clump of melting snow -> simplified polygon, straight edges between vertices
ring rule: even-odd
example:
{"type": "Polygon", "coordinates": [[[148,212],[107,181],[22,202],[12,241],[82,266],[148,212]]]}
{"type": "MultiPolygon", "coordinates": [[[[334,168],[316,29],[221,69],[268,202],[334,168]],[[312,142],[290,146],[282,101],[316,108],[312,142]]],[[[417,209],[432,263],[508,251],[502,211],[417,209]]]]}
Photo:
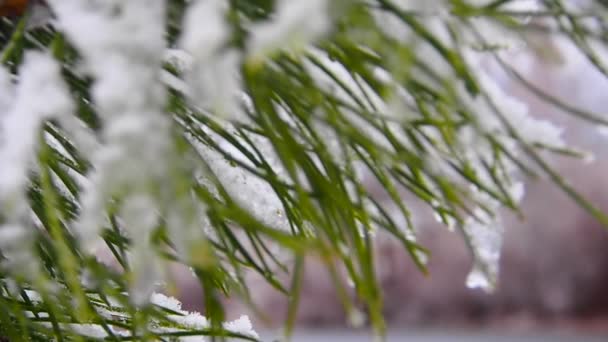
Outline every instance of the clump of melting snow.
{"type": "Polygon", "coordinates": [[[465,232],[468,236],[474,251],[474,265],[466,280],[466,285],[472,288],[481,288],[487,291],[493,290],[498,274],[498,266],[503,237],[504,229],[499,217],[490,217],[480,210],[476,210],[475,214],[482,217],[469,217],[464,225],[465,232]]]}

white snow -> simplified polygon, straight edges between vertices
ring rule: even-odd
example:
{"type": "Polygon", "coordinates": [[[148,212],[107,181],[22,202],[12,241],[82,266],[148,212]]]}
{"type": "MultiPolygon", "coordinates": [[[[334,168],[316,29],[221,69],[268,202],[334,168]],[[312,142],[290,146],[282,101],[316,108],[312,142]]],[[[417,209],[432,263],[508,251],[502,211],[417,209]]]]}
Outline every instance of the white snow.
{"type": "Polygon", "coordinates": [[[197,107],[212,111],[224,118],[236,119],[242,116],[238,101],[241,85],[238,77],[240,57],[234,49],[228,49],[224,46],[230,37],[231,31],[225,19],[227,7],[227,3],[220,0],[194,0],[185,16],[183,32],[179,44],[180,48],[192,58],[184,57],[183,53],[180,59],[187,62],[181,63],[191,71],[186,74],[187,82],[191,90],[190,101],[197,107]]]}
{"type": "Polygon", "coordinates": [[[311,0],[303,1],[279,0],[275,5],[277,8],[271,20],[259,24],[251,25],[250,30],[249,52],[254,60],[259,59],[265,54],[270,53],[278,49],[286,49],[297,50],[305,48],[312,42],[328,32],[331,26],[330,21],[327,0],[311,0]]]}
{"type": "Polygon", "coordinates": [[[30,219],[29,206],[26,199],[26,189],[29,174],[35,167],[37,149],[42,139],[42,126],[45,120],[71,114],[73,109],[72,102],[60,73],[59,65],[48,55],[36,52],[30,52],[26,54],[18,84],[14,87],[6,70],[0,66],[0,159],[2,163],[0,169],[0,212],[6,221],[0,227],[2,251],[6,259],[4,263],[25,277],[35,277],[37,273],[37,260],[31,256],[31,227],[33,223],[30,219]],[[34,99],[31,94],[37,94],[34,99]]]}

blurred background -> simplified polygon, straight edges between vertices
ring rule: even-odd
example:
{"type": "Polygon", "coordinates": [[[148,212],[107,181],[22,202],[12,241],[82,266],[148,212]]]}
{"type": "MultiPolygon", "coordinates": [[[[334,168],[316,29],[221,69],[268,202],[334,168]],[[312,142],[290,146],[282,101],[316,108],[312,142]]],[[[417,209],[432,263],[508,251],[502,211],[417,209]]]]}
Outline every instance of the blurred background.
{"type": "MultiPolygon", "coordinates": [[[[534,340],[608,340],[608,233],[547,179],[528,182],[523,207],[524,218],[504,214],[506,231],[500,266],[499,286],[493,294],[465,287],[465,279],[471,267],[471,258],[460,236],[437,224],[424,209],[413,204],[413,212],[418,213],[419,242],[431,251],[428,277],[421,274],[407,255],[395,241],[383,236],[377,236],[377,271],[384,293],[385,316],[389,327],[389,340],[436,341],[507,341],[528,336],[534,340]]],[[[528,104],[532,115],[550,120],[565,129],[564,135],[571,144],[596,155],[593,161],[551,156],[556,170],[602,210],[608,211],[608,135],[536,99],[521,86],[496,70],[494,74],[510,92],[528,104]]],[[[569,46],[548,43],[542,47],[558,58],[546,59],[533,58],[527,55],[513,57],[521,72],[535,84],[564,101],[601,114],[608,108],[608,82],[569,46]]],[[[300,308],[298,312],[296,341],[356,341],[371,340],[364,326],[355,331],[349,324],[330,279],[320,262],[312,258],[307,261],[300,308]]],[[[257,305],[268,316],[266,320],[259,318],[237,299],[226,300],[229,319],[248,313],[258,331],[272,331],[279,328],[286,315],[287,299],[252,276],[251,284],[257,305]]],[[[189,277],[188,271],[178,270],[185,275],[180,293],[186,309],[200,310],[202,301],[200,289],[189,277]]]]}

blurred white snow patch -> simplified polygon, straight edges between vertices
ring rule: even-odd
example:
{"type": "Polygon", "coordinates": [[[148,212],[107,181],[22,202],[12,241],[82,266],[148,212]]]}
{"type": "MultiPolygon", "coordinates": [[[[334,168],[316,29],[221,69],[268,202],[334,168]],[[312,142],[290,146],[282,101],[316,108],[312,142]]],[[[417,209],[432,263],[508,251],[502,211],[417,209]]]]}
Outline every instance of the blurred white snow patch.
{"type": "Polygon", "coordinates": [[[407,11],[415,11],[419,12],[432,11],[438,10],[442,8],[447,5],[448,5],[446,0],[429,0],[425,1],[413,0],[392,0],[391,2],[396,6],[402,10],[407,11]]]}
{"type": "Polygon", "coordinates": [[[87,63],[88,68],[94,72],[107,71],[108,67],[115,64],[118,60],[122,59],[121,52],[132,51],[134,59],[144,58],[164,47],[164,40],[158,38],[164,36],[164,25],[158,25],[164,21],[165,4],[160,1],[135,0],[125,1],[96,1],[93,7],[90,2],[78,0],[48,0],[49,4],[58,18],[57,24],[87,59],[96,61],[96,63],[87,63]]]}
{"type": "Polygon", "coordinates": [[[5,238],[14,238],[3,242],[9,244],[2,250],[6,262],[10,262],[16,270],[27,276],[35,276],[36,261],[31,256],[31,231],[26,232],[29,224],[33,224],[29,216],[29,205],[26,198],[26,191],[29,171],[35,167],[37,148],[40,141],[44,121],[49,119],[71,114],[73,104],[66,85],[61,76],[60,68],[56,61],[49,55],[37,52],[28,52],[25,56],[19,83],[14,87],[11,83],[9,73],[0,66],[0,129],[0,213],[5,219],[0,229],[5,234],[5,238]],[[21,228],[23,233],[18,233],[21,228]]]}
{"type": "Polygon", "coordinates": [[[517,203],[521,202],[525,194],[525,186],[523,182],[517,182],[509,187],[507,190],[511,198],[517,203]]]}
{"type": "Polygon", "coordinates": [[[253,56],[254,60],[260,58],[265,54],[274,50],[285,48],[296,50],[304,48],[310,43],[328,32],[331,26],[331,22],[328,13],[328,0],[308,0],[304,1],[280,0],[276,5],[277,8],[271,21],[258,24],[252,25],[250,29],[249,53],[253,56]]]}
{"type": "Polygon", "coordinates": [[[227,9],[227,2],[216,0],[199,0],[193,2],[186,14],[184,21],[183,33],[179,41],[180,53],[173,52],[170,56],[179,66],[184,68],[185,78],[189,88],[188,96],[191,103],[196,107],[216,113],[222,118],[237,120],[243,117],[239,99],[241,86],[241,82],[239,78],[240,56],[236,50],[225,46],[231,35],[231,30],[225,18],[227,9]]]}
{"type": "MultiPolygon", "coordinates": [[[[109,337],[109,336],[105,329],[101,325],[91,324],[72,323],[68,324],[62,323],[58,323],[62,330],[63,329],[69,330],[78,335],[85,337],[96,339],[101,339],[109,337]]],[[[44,322],[38,322],[37,324],[44,327],[48,329],[52,329],[54,325],[50,322],[44,322]]],[[[113,331],[114,334],[123,335],[127,335],[117,331],[113,331]]]]}
{"type": "Polygon", "coordinates": [[[161,70],[160,79],[167,87],[179,92],[183,94],[188,96],[191,94],[191,90],[187,83],[180,78],[169,72],[165,70],[161,70]]]}
{"type": "Polygon", "coordinates": [[[236,50],[229,50],[223,52],[219,55],[203,63],[198,62],[194,64],[191,72],[187,73],[186,78],[187,82],[190,87],[190,100],[195,106],[215,113],[218,117],[230,120],[245,120],[243,111],[241,107],[241,81],[239,77],[240,57],[236,50]]]}
{"type": "Polygon", "coordinates": [[[203,62],[215,55],[224,43],[229,39],[230,33],[230,29],[225,20],[225,15],[227,8],[226,2],[221,0],[193,0],[185,16],[183,32],[179,44],[182,48],[193,56],[196,62],[203,62]]]}
{"type": "Polygon", "coordinates": [[[157,225],[158,218],[157,213],[157,205],[153,199],[143,194],[134,194],[125,198],[123,207],[121,209],[121,216],[124,222],[124,226],[128,228],[128,235],[133,238],[133,244],[129,254],[129,259],[132,270],[132,277],[130,285],[130,297],[134,304],[141,306],[145,305],[156,288],[156,283],[162,276],[162,269],[159,260],[155,254],[154,248],[149,242],[149,236],[157,225]]]}
{"type": "Polygon", "coordinates": [[[192,55],[184,50],[180,49],[166,49],[163,60],[167,63],[174,67],[177,71],[182,72],[186,71],[191,70],[194,60],[192,55]]]}
{"type": "Polygon", "coordinates": [[[100,230],[106,223],[105,206],[115,196],[127,193],[122,202],[123,226],[128,236],[135,237],[129,258],[131,262],[133,274],[130,284],[131,299],[138,305],[145,305],[162,275],[161,261],[149,244],[149,235],[157,225],[161,202],[153,189],[166,189],[159,184],[166,184],[172,163],[166,159],[173,155],[170,133],[171,122],[163,113],[166,96],[160,73],[165,51],[165,21],[166,4],[162,1],[133,0],[127,1],[107,1],[91,3],[78,0],[51,0],[49,2],[57,16],[57,23],[81,54],[86,72],[93,77],[92,94],[103,123],[101,137],[103,142],[92,151],[91,162],[94,166],[94,171],[87,175],[91,181],[84,189],[82,196],[82,213],[76,225],[81,243],[87,249],[94,247],[99,240],[100,230]]]}

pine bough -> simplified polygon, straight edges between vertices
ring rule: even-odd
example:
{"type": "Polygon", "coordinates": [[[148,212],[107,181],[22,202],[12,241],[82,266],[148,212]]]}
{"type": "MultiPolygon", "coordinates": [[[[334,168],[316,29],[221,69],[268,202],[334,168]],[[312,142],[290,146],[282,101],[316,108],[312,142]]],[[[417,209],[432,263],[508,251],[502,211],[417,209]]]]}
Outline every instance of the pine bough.
{"type": "Polygon", "coordinates": [[[15,26],[3,45],[0,82],[0,334],[15,340],[201,340],[211,337],[257,340],[247,317],[226,324],[220,297],[235,293],[254,306],[255,292],[245,283],[245,272],[256,272],[291,299],[286,318],[286,337],[291,333],[299,298],[299,286],[306,255],[316,255],[324,262],[353,324],[364,324],[366,315],[379,337],[384,333],[381,292],[375,276],[374,235],[381,232],[399,240],[423,273],[429,254],[416,240],[415,215],[404,196],[408,194],[427,204],[439,221],[463,237],[475,260],[466,284],[488,290],[495,288],[503,231],[499,211],[503,208],[518,212],[527,177],[547,176],[606,226],[608,218],[573,190],[545,161],[548,152],[587,157],[561,140],[562,129],[531,115],[525,104],[505,91],[497,75],[507,75],[541,99],[596,126],[606,127],[608,117],[572,107],[527,80],[517,68],[536,57],[533,49],[539,35],[566,58],[581,56],[606,76],[606,10],[599,1],[357,0],[230,0],[158,1],[142,0],[49,0],[48,24],[23,17],[15,26]],[[156,293],[172,284],[166,268],[174,262],[188,266],[204,288],[205,317],[183,311],[175,299],[156,293]],[[359,300],[355,306],[340,275],[345,270],[359,300]],[[115,261],[103,263],[96,257],[107,250],[115,261]],[[279,281],[281,273],[292,276],[290,284],[279,281]]]}

